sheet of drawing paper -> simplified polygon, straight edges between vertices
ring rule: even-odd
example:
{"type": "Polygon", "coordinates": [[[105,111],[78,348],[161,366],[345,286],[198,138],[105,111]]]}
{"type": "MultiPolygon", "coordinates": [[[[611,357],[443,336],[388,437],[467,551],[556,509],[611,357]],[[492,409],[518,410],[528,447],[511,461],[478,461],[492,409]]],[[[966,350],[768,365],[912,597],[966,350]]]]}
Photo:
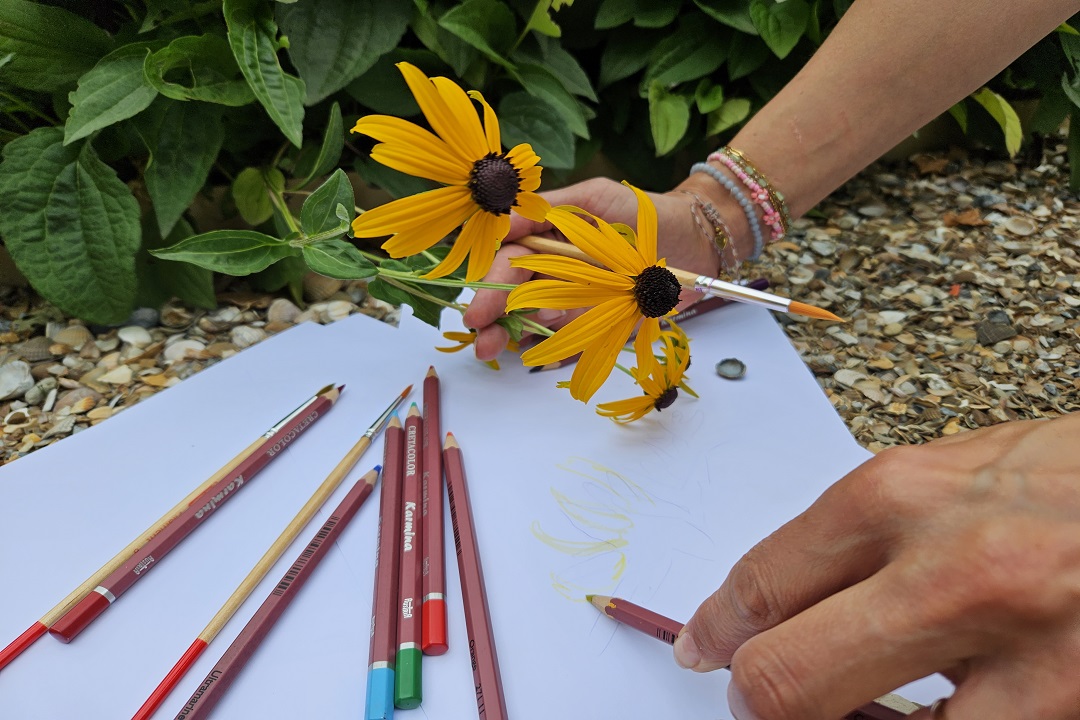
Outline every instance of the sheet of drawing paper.
{"type": "MultiPolygon", "coordinates": [[[[587,591],[620,595],[677,618],[687,618],[745,550],[809,504],[825,487],[867,456],[852,439],[773,320],[765,312],[739,306],[703,317],[686,326],[695,344],[691,383],[700,394],[630,427],[615,426],[553,386],[571,370],[530,374],[509,354],[496,373],[463,353],[447,356],[432,349],[443,342],[437,331],[407,316],[399,330],[358,315],[329,327],[301,325],[230,358],[88,430],[0,468],[0,556],[8,589],[0,598],[0,644],[11,640],[172,505],[286,413],[328,382],[348,385],[338,404],[68,646],[46,636],[0,673],[0,717],[40,720],[85,716],[130,717],[316,487],[389,401],[409,382],[417,402],[426,367],[434,363],[442,379],[444,430],[454,431],[464,450],[505,689],[513,718],[557,716],[731,718],[724,701],[726,673],[699,676],[677,669],[666,646],[602,618],[582,597],[587,591]],[[749,367],[745,379],[731,383],[712,374],[717,359],[739,356],[749,367]]],[[[368,501],[215,711],[221,717],[358,717],[363,709],[378,502],[368,501]]],[[[447,521],[447,569],[452,648],[446,655],[424,660],[424,706],[402,717],[469,718],[476,711],[450,525],[447,521]]],[[[154,717],[173,718],[355,479],[382,459],[381,437],[238,612],[154,717]]],[[[596,398],[601,401],[635,394],[628,381],[615,376],[596,398]]],[[[927,701],[944,692],[942,682],[907,693],[913,699],[927,701]]]]}

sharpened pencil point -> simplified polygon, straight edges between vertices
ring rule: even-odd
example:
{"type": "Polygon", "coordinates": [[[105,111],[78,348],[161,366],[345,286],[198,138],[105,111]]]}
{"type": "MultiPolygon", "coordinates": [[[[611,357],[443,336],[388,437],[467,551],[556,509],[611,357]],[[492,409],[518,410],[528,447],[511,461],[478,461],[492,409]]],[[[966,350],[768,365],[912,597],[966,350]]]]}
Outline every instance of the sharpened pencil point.
{"type": "Polygon", "coordinates": [[[345,386],[346,388],[345,384],[344,384],[337,386],[339,393],[344,390],[345,386]]]}
{"type": "Polygon", "coordinates": [[[460,447],[456,440],[451,432],[447,432],[446,437],[444,444],[444,449],[451,448],[458,448],[460,447]]]}
{"type": "Polygon", "coordinates": [[[391,427],[399,428],[403,427],[399,418],[396,413],[391,416],[388,425],[391,427]]]}
{"type": "Polygon", "coordinates": [[[420,412],[416,402],[413,402],[410,407],[407,413],[407,417],[412,417],[419,416],[420,412]]]}
{"type": "Polygon", "coordinates": [[[426,375],[426,377],[438,377],[437,373],[433,365],[430,365],[426,375]]]}
{"type": "Polygon", "coordinates": [[[788,307],[788,311],[792,313],[816,319],[822,319],[840,322],[847,322],[838,316],[824,309],[808,304],[795,301],[791,301],[788,307]]]}

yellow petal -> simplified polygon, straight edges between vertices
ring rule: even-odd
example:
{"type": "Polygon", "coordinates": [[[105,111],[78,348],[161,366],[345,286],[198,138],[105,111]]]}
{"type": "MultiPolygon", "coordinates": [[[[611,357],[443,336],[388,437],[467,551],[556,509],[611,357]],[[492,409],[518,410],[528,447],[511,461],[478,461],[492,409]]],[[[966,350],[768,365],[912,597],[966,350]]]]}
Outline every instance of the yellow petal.
{"type": "Polygon", "coordinates": [[[613,369],[619,354],[631,334],[639,316],[637,310],[636,303],[632,303],[631,307],[620,316],[613,319],[600,335],[599,341],[585,347],[571,377],[570,392],[572,397],[587,403],[592,396],[604,383],[613,369]]]}
{"type": "Polygon", "coordinates": [[[433,77],[431,81],[442,98],[457,124],[463,138],[465,152],[477,159],[484,157],[488,153],[487,142],[475,107],[463,89],[451,80],[445,77],[433,77]]]}
{"type": "Polygon", "coordinates": [[[633,290],[634,282],[628,278],[577,259],[553,255],[527,255],[511,259],[511,267],[526,269],[549,275],[556,278],[589,286],[599,286],[616,290],[629,294],[633,290]]]}
{"type": "MultiPolygon", "coordinates": [[[[629,317],[635,320],[639,317],[636,302],[631,298],[620,298],[607,301],[589,310],[560,329],[552,336],[539,343],[521,355],[523,363],[528,366],[542,365],[564,359],[581,351],[588,345],[608,333],[619,320],[629,317]]],[[[629,334],[629,330],[620,345],[624,344],[629,334]]]]}
{"type": "Polygon", "coordinates": [[[613,242],[588,222],[574,213],[562,207],[554,207],[547,214],[547,220],[557,228],[574,244],[590,256],[613,270],[626,276],[635,276],[645,268],[635,250],[619,237],[618,242],[613,242]]]}
{"type": "Polygon", "coordinates": [[[519,171],[519,192],[532,192],[539,188],[541,181],[542,168],[538,166],[519,171]]]}
{"type": "Polygon", "coordinates": [[[445,259],[422,277],[433,279],[443,277],[452,273],[463,263],[468,255],[474,248],[479,238],[486,234],[490,235],[493,231],[492,220],[495,216],[483,211],[477,211],[465,224],[445,259]]]}
{"type": "Polygon", "coordinates": [[[466,274],[466,282],[476,282],[482,280],[490,269],[495,255],[503,240],[509,231],[510,223],[510,215],[493,215],[480,212],[489,216],[487,229],[478,235],[470,253],[468,266],[466,274]]]}
{"type": "Polygon", "coordinates": [[[453,214],[462,208],[472,207],[471,196],[467,188],[451,186],[425,192],[395,200],[367,211],[354,219],[352,225],[354,233],[357,237],[378,237],[406,231],[426,225],[448,214],[453,214]]]}
{"type": "Polygon", "coordinates": [[[535,222],[544,222],[547,213],[550,209],[550,205],[547,200],[532,192],[519,192],[516,198],[513,209],[519,214],[535,222]]]}
{"type": "Polygon", "coordinates": [[[523,170],[533,167],[541,160],[528,143],[521,143],[510,150],[507,154],[507,158],[516,169],[523,170]]]}
{"type": "Polygon", "coordinates": [[[382,244],[382,248],[393,257],[402,257],[419,253],[433,246],[477,212],[475,206],[470,203],[463,208],[456,211],[437,218],[428,224],[398,233],[391,239],[382,244]]]}
{"type": "Polygon", "coordinates": [[[398,152],[412,150],[420,162],[427,162],[444,169],[448,175],[464,178],[460,184],[468,180],[471,164],[463,162],[441,138],[411,122],[399,118],[382,115],[371,115],[359,119],[351,131],[364,134],[390,146],[385,149],[392,149],[398,152]]]}
{"type": "Polygon", "coordinates": [[[597,405],[597,413],[603,416],[610,417],[616,421],[623,424],[635,421],[643,417],[655,408],[655,401],[646,395],[597,405]]]}
{"type": "Polygon", "coordinates": [[[457,162],[452,165],[420,154],[415,150],[406,147],[384,144],[375,145],[371,153],[372,159],[395,170],[414,176],[428,179],[448,185],[464,186],[469,181],[469,173],[457,162]]]}
{"type": "Polygon", "coordinates": [[[483,124],[489,152],[500,154],[502,150],[499,123],[496,114],[479,91],[472,90],[468,92],[469,97],[478,102],[483,106],[484,112],[484,119],[483,124]]]}
{"type": "Polygon", "coordinates": [[[625,182],[637,196],[637,250],[646,264],[651,265],[656,263],[657,255],[657,214],[653,201],[643,191],[625,182]]]}
{"type": "Polygon", "coordinates": [[[525,283],[515,289],[514,306],[511,308],[508,300],[507,309],[531,308],[568,309],[594,306],[606,301],[620,297],[625,297],[625,293],[605,287],[589,287],[559,280],[534,280],[525,283]]]}
{"type": "Polygon", "coordinates": [[[485,153],[477,155],[469,151],[469,145],[466,133],[447,106],[445,101],[434,85],[421,70],[406,62],[396,63],[425,117],[431,126],[460,160],[471,165],[485,153]]]}

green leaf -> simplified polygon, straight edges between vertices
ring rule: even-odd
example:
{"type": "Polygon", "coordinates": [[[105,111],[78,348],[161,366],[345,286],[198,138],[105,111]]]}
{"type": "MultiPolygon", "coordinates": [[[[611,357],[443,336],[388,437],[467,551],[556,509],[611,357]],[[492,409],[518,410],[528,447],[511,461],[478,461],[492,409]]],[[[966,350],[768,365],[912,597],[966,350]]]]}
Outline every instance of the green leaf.
{"type": "Polygon", "coordinates": [[[339,205],[344,206],[350,218],[353,214],[355,202],[353,187],[345,172],[339,168],[318,188],[306,198],[301,210],[300,224],[304,234],[310,237],[323,234],[338,228],[339,235],[348,229],[349,221],[342,221],[338,216],[336,210],[339,205]]]}
{"type": "Polygon", "coordinates": [[[174,39],[168,46],[153,53],[146,58],[143,68],[145,79],[162,95],[177,100],[197,100],[229,106],[244,106],[254,101],[255,95],[241,71],[227,41],[218,35],[208,34],[199,36],[185,36],[174,39]]]}
{"type": "Polygon", "coordinates": [[[506,56],[517,34],[513,13],[505,4],[496,0],[465,0],[460,4],[450,9],[438,21],[439,26],[456,36],[478,50],[492,61],[507,68],[514,68],[506,56]]]}
{"type": "Polygon", "coordinates": [[[699,20],[682,23],[679,29],[660,42],[652,53],[643,81],[643,88],[655,82],[669,88],[683,82],[694,80],[710,74],[722,64],[726,56],[725,43],[717,36],[719,28],[711,27],[699,20]]]}
{"type": "Polygon", "coordinates": [[[834,13],[838,19],[844,15],[854,2],[854,0],[833,0],[834,13]]]}
{"type": "Polygon", "coordinates": [[[284,258],[300,255],[300,251],[284,241],[255,231],[230,229],[212,231],[187,238],[167,248],[150,251],[153,256],[169,260],[191,263],[210,270],[236,276],[247,275],[264,269],[284,258]]]}
{"type": "Polygon", "coordinates": [[[514,59],[530,62],[544,66],[550,73],[556,77],[567,91],[575,95],[581,96],[594,102],[599,102],[597,97],[587,74],[575,58],[557,42],[546,38],[540,38],[538,44],[539,53],[520,50],[515,54],[514,59]]]}
{"type": "Polygon", "coordinates": [[[1032,118],[1030,127],[1033,132],[1044,134],[1051,134],[1058,131],[1068,116],[1072,105],[1067,95],[1060,88],[1047,88],[1043,97],[1039,99],[1038,105],[1032,118]]]}
{"type": "Polygon", "coordinates": [[[135,115],[148,107],[158,93],[146,80],[143,74],[143,63],[151,48],[151,43],[136,43],[119,48],[106,56],[80,78],[77,90],[69,95],[72,108],[65,125],[65,144],[73,142],[102,128],[135,115]]]}
{"type": "Polygon", "coordinates": [[[395,199],[417,194],[438,187],[438,183],[422,178],[415,177],[388,167],[370,158],[358,158],[354,166],[357,172],[365,182],[380,188],[389,194],[395,199]]]}
{"type": "Polygon", "coordinates": [[[1075,35],[1080,35],[1080,31],[1077,30],[1067,23],[1062,23],[1056,30],[1056,32],[1064,34],[1075,35]]]}
{"type": "MultiPolygon", "coordinates": [[[[749,11],[749,5],[743,0],[694,0],[695,4],[704,12],[716,20],[743,33],[751,35],[757,35],[758,31],[754,24],[749,11]]],[[[735,53],[731,52],[731,57],[735,58],[735,53]]]]}
{"type": "Polygon", "coordinates": [[[724,95],[722,86],[713,84],[708,78],[702,78],[698,84],[696,89],[694,98],[697,109],[700,114],[705,115],[721,107],[724,99],[724,95]]]}
{"type": "Polygon", "coordinates": [[[810,7],[806,0],[785,0],[779,3],[772,0],[752,0],[750,7],[750,14],[754,24],[762,38],[777,57],[782,59],[789,54],[807,29],[810,16],[810,7]]]}
{"type": "Polygon", "coordinates": [[[472,46],[440,26],[436,20],[429,11],[425,10],[414,14],[410,27],[424,46],[453,69],[454,73],[459,77],[464,76],[469,68],[481,54],[472,46]]]}
{"type": "Polygon", "coordinates": [[[159,307],[171,298],[176,297],[189,304],[206,309],[214,309],[217,305],[213,284],[213,273],[206,269],[187,263],[166,262],[152,256],[148,250],[163,248],[177,243],[193,234],[191,226],[184,220],[177,222],[169,236],[162,240],[154,221],[148,215],[143,218],[143,245],[136,257],[136,268],[138,279],[138,287],[135,304],[140,307],[159,307]]]}
{"type": "Polygon", "coordinates": [[[63,145],[63,132],[58,128],[39,128],[5,145],[0,166],[0,234],[17,267],[40,294],[67,313],[102,325],[121,321],[129,316],[136,290],[134,257],[140,243],[139,206],[128,187],[100,160],[89,143],[63,145]]]}
{"type": "Polygon", "coordinates": [[[257,226],[268,220],[274,214],[274,207],[270,197],[270,192],[281,192],[284,186],[284,178],[281,172],[275,168],[263,169],[248,167],[241,171],[234,180],[231,191],[238,210],[243,218],[249,225],[257,226]]]}
{"type": "Polygon", "coordinates": [[[371,261],[364,257],[356,247],[341,239],[332,239],[306,245],[302,248],[303,258],[309,268],[316,273],[337,279],[358,279],[371,277],[377,274],[377,268],[371,261]]]}
{"type": "MultiPolygon", "coordinates": [[[[407,290],[392,285],[381,278],[377,278],[368,284],[368,291],[373,296],[395,305],[409,304],[413,309],[414,316],[426,323],[438,328],[442,311],[444,306],[428,299],[417,296],[413,291],[434,297],[446,302],[453,302],[461,292],[461,287],[432,285],[419,282],[398,281],[405,283],[407,290]]],[[[426,253],[435,256],[434,262],[422,254],[409,257],[404,261],[388,259],[380,262],[380,268],[400,272],[424,273],[440,261],[445,258],[450,249],[445,246],[439,246],[431,249],[426,253]]],[[[461,268],[449,277],[458,279],[465,268],[461,268]]]]}
{"type": "Polygon", "coordinates": [[[167,235],[180,217],[190,206],[198,192],[203,188],[223,143],[224,133],[219,107],[197,102],[182,102],[160,97],[136,122],[136,127],[150,154],[144,173],[145,184],[152,201],[161,235],[167,235]]]}
{"type": "Polygon", "coordinates": [[[948,111],[951,116],[955,119],[963,133],[967,132],[968,123],[967,108],[963,101],[961,101],[951,106],[948,111]]]}
{"type": "Polygon", "coordinates": [[[720,133],[743,122],[749,115],[751,107],[750,100],[742,98],[734,98],[727,101],[717,110],[708,115],[707,120],[706,136],[712,136],[720,133]]]}
{"type": "Polygon", "coordinates": [[[306,86],[306,105],[313,105],[340,89],[371,68],[380,56],[396,47],[404,34],[412,11],[408,3],[399,1],[392,2],[376,0],[319,0],[276,6],[276,16],[282,30],[289,38],[288,55],[306,86]]]}
{"type": "Polygon", "coordinates": [[[224,9],[230,46],[243,74],[256,97],[288,140],[299,148],[302,144],[304,81],[284,72],[277,56],[277,29],[270,6],[257,0],[224,0],[224,9]]]}
{"type": "Polygon", "coordinates": [[[599,30],[610,29],[617,27],[631,21],[637,8],[637,0],[603,0],[597,12],[594,24],[594,28],[599,30]]]}
{"type": "Polygon", "coordinates": [[[543,101],[557,112],[572,133],[583,138],[589,138],[589,133],[584,113],[580,102],[566,90],[555,76],[542,66],[530,64],[522,64],[515,74],[524,89],[531,95],[543,101]]]}
{"type": "Polygon", "coordinates": [[[663,28],[673,23],[679,15],[681,3],[668,0],[636,0],[636,9],[633,16],[633,23],[636,27],[649,28],[663,28]]]}
{"type": "Polygon", "coordinates": [[[540,0],[535,6],[526,25],[524,32],[535,31],[546,36],[556,38],[561,37],[561,29],[552,19],[550,15],[551,0],[540,0]]]}
{"type": "Polygon", "coordinates": [[[495,322],[507,330],[510,340],[514,342],[520,342],[524,329],[524,324],[520,315],[513,313],[496,319],[495,322]]]}
{"type": "Polygon", "coordinates": [[[321,146],[317,155],[312,156],[308,163],[298,166],[296,174],[303,178],[299,186],[302,187],[308,184],[313,178],[324,175],[337,166],[344,146],[344,130],[342,117],[339,104],[335,101],[331,107],[330,114],[321,146]]]}
{"type": "Polygon", "coordinates": [[[988,111],[1001,128],[1004,134],[1006,149],[1010,156],[1015,156],[1020,149],[1023,137],[1022,125],[1014,109],[1003,97],[986,87],[985,87],[972,95],[973,99],[988,111]]]}
{"type": "Polygon", "coordinates": [[[615,33],[610,37],[601,57],[601,65],[598,85],[602,88],[633,75],[648,64],[650,53],[656,45],[656,35],[644,32],[635,33],[615,33]]]}
{"type": "Polygon", "coordinates": [[[31,90],[48,92],[65,88],[73,83],[112,49],[113,41],[105,31],[82,17],[66,10],[30,0],[3,0],[0,4],[0,57],[12,53],[12,59],[0,68],[0,82],[31,90]]]}
{"type": "Polygon", "coordinates": [[[1074,192],[1080,191],[1080,114],[1074,109],[1071,113],[1069,119],[1069,133],[1067,147],[1067,153],[1070,170],[1070,189],[1074,192]]]}
{"type": "Polygon", "coordinates": [[[545,102],[525,93],[518,92],[506,96],[499,103],[500,128],[504,144],[509,147],[526,142],[531,144],[534,151],[540,156],[543,166],[553,168],[573,168],[575,139],[565,124],[558,119],[545,102]]]}
{"type": "Polygon", "coordinates": [[[356,100],[374,112],[404,117],[420,114],[420,109],[408,88],[396,64],[403,61],[415,65],[429,75],[443,73],[445,67],[434,53],[428,50],[398,48],[380,57],[370,70],[354,80],[346,87],[346,91],[356,100]]]}
{"type": "Polygon", "coordinates": [[[668,92],[660,83],[654,82],[649,86],[648,95],[650,124],[657,157],[664,155],[673,149],[684,136],[689,125],[690,111],[690,99],[678,94],[668,92]]]}
{"type": "Polygon", "coordinates": [[[749,75],[758,69],[766,60],[769,56],[769,48],[760,38],[740,33],[736,33],[729,49],[727,65],[729,80],[736,80],[749,75]]]}

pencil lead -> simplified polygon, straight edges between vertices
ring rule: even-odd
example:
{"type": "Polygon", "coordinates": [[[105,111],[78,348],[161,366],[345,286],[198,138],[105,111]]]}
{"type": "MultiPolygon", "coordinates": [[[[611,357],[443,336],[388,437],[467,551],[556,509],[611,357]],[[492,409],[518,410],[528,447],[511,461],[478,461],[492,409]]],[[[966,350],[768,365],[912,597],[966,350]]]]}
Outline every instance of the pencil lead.
{"type": "Polygon", "coordinates": [[[420,412],[416,402],[413,402],[410,407],[407,414],[408,417],[412,417],[420,415],[420,412]]]}
{"type": "Polygon", "coordinates": [[[343,391],[345,388],[346,387],[345,384],[344,384],[337,386],[337,389],[339,393],[343,391]]]}
{"type": "Polygon", "coordinates": [[[388,423],[389,427],[394,427],[400,429],[402,426],[401,422],[397,414],[393,413],[388,423]]]}
{"type": "Polygon", "coordinates": [[[430,365],[426,377],[438,377],[437,373],[433,365],[430,365]]]}
{"type": "Polygon", "coordinates": [[[377,473],[381,472],[382,466],[381,464],[378,464],[374,466],[373,471],[377,473]]]}
{"type": "Polygon", "coordinates": [[[451,432],[446,432],[446,439],[444,443],[444,449],[451,448],[458,448],[460,447],[455,438],[451,432]]]}

